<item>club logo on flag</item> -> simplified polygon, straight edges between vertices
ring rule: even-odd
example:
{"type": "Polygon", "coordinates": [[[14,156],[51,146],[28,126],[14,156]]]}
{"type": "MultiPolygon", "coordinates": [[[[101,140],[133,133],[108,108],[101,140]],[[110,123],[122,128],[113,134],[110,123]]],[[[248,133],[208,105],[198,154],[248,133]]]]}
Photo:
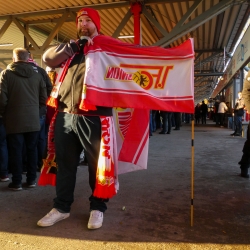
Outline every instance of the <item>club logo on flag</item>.
{"type": "Polygon", "coordinates": [[[137,72],[133,74],[132,78],[138,85],[146,90],[149,90],[153,85],[153,78],[151,74],[149,72],[145,71],[137,71],[137,72]]]}
{"type": "Polygon", "coordinates": [[[129,108],[114,108],[116,116],[117,127],[120,135],[123,140],[125,139],[129,126],[130,122],[132,118],[133,113],[133,109],[129,108]]]}
{"type": "Polygon", "coordinates": [[[174,65],[159,65],[155,66],[149,65],[138,65],[124,64],[120,64],[120,66],[108,66],[106,72],[104,79],[105,80],[115,80],[125,82],[134,82],[139,85],[139,86],[145,90],[148,90],[152,88],[157,89],[164,89],[167,79],[169,72],[174,69],[174,65]],[[130,72],[125,72],[127,71],[132,71],[130,72]]]}

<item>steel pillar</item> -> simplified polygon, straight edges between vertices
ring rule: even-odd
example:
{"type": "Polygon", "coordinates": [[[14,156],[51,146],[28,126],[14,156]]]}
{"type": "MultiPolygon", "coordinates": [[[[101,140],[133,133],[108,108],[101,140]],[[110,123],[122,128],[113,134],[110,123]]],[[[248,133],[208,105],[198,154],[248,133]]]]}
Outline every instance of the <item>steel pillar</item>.
{"type": "Polygon", "coordinates": [[[240,69],[240,92],[242,92],[243,88],[244,74],[243,69],[240,69]]]}
{"type": "MultiPolygon", "coordinates": [[[[237,95],[236,90],[236,80],[237,79],[233,78],[233,109],[235,106],[235,100],[237,95]]],[[[235,130],[235,126],[234,122],[235,118],[233,114],[232,119],[233,117],[232,122],[232,129],[235,130]]]]}
{"type": "Polygon", "coordinates": [[[141,22],[140,15],[142,10],[141,7],[141,3],[137,2],[135,3],[131,3],[131,12],[134,16],[134,44],[139,45],[141,45],[141,22]]]}

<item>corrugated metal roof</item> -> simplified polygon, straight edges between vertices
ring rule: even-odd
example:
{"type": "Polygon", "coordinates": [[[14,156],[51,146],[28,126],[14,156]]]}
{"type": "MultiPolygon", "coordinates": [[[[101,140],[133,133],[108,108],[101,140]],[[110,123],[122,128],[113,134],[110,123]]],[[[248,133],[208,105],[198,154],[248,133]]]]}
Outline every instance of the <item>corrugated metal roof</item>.
{"type": "MultiPolygon", "coordinates": [[[[0,28],[4,23],[3,16],[13,15],[23,22],[29,24],[29,33],[39,47],[42,45],[48,35],[55,26],[57,21],[63,15],[57,12],[65,8],[80,8],[87,5],[95,5],[109,3],[117,4],[117,8],[97,7],[101,18],[101,33],[111,37],[130,7],[129,2],[117,0],[114,1],[110,0],[42,0],[14,0],[1,2],[0,15],[0,28]]],[[[224,66],[223,49],[226,48],[226,52],[230,52],[239,35],[239,30],[249,14],[249,3],[240,0],[227,2],[233,4],[223,12],[202,24],[198,27],[172,42],[168,47],[174,47],[179,45],[189,38],[193,36],[195,46],[196,58],[199,56],[196,67],[196,73],[221,72],[224,66]],[[222,51],[217,56],[213,57],[215,49],[222,51]]],[[[146,9],[158,22],[167,32],[171,31],[196,1],[180,1],[182,0],[164,1],[149,0],[142,3],[146,9]]],[[[0,68],[5,68],[7,64],[11,62],[11,49],[18,47],[24,47],[24,36],[13,22],[0,40],[0,43],[13,43],[12,47],[0,47],[0,68]]],[[[218,76],[202,77],[195,78],[195,98],[196,102],[209,97],[216,82],[218,76]]],[[[143,15],[141,15],[142,23],[142,45],[148,46],[152,45],[164,37],[158,29],[143,15]]],[[[75,22],[69,17],[59,30],[58,35],[50,44],[55,44],[58,37],[59,42],[66,41],[70,39],[76,39],[76,35],[75,22]]],[[[186,22],[187,23],[209,10],[218,4],[226,3],[227,1],[212,0],[203,0],[189,18],[186,22]]],[[[131,17],[119,35],[134,35],[134,30],[133,17],[131,17]]],[[[122,40],[129,43],[133,43],[133,38],[127,38],[122,40]]]]}

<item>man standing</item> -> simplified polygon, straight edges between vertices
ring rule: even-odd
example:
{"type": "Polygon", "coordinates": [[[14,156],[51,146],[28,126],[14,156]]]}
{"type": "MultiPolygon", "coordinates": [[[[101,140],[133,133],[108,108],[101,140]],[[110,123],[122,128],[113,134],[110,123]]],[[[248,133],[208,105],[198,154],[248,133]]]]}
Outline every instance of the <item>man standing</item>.
{"type": "MultiPolygon", "coordinates": [[[[250,127],[249,129],[250,124],[249,122],[247,134],[247,139],[243,147],[243,151],[242,149],[243,154],[241,159],[239,163],[241,169],[241,173],[240,175],[245,178],[249,178],[249,174],[248,170],[250,165],[250,127]]],[[[244,100],[247,110],[250,110],[250,70],[249,70],[244,82],[243,86],[243,93],[242,95],[245,101],[244,100]]]]}
{"type": "Polygon", "coordinates": [[[203,125],[203,123],[206,124],[206,119],[208,108],[204,101],[202,101],[201,109],[201,113],[202,123],[203,125]]]}
{"type": "Polygon", "coordinates": [[[13,190],[22,190],[22,155],[23,145],[25,144],[27,152],[27,173],[26,177],[27,187],[35,187],[36,183],[37,153],[37,144],[40,127],[39,108],[46,106],[47,97],[45,84],[40,74],[36,73],[33,69],[31,65],[27,62],[29,57],[28,51],[22,48],[18,48],[13,51],[13,63],[9,64],[6,70],[1,73],[0,84],[1,84],[0,105],[0,113],[3,117],[5,127],[8,138],[9,148],[9,158],[12,174],[12,183],[10,183],[8,187],[13,190]]]}
{"type": "Polygon", "coordinates": [[[181,122],[181,117],[182,113],[178,112],[174,112],[173,115],[174,113],[175,123],[175,129],[173,130],[180,130],[181,122]]]}
{"type": "MultiPolygon", "coordinates": [[[[54,208],[44,217],[38,221],[38,225],[44,227],[50,226],[61,220],[68,218],[70,214],[71,205],[74,200],[74,191],[76,179],[76,173],[80,154],[84,148],[85,154],[88,161],[89,175],[89,183],[93,193],[94,193],[96,182],[96,176],[101,137],[101,125],[100,116],[112,116],[112,107],[96,107],[96,110],[86,111],[80,108],[81,97],[83,90],[83,85],[85,69],[85,64],[84,47],[95,42],[95,37],[99,36],[100,26],[100,17],[96,10],[88,8],[83,8],[78,12],[76,21],[78,38],[82,38],[75,42],[67,43],[48,49],[44,55],[44,61],[48,66],[53,68],[58,67],[66,60],[70,58],[72,59],[66,71],[60,87],[56,101],[58,111],[55,123],[55,151],[58,170],[56,178],[56,193],[57,197],[54,200],[54,208]]],[[[106,203],[109,200],[96,197],[92,194],[89,198],[90,204],[90,216],[88,224],[88,229],[96,229],[101,227],[103,222],[103,214],[107,208],[106,203]]],[[[54,89],[51,93],[58,90],[54,89]]]]}
{"type": "Polygon", "coordinates": [[[220,127],[224,127],[224,123],[225,113],[228,109],[228,108],[225,103],[224,101],[221,101],[220,105],[219,103],[218,113],[220,117],[220,127]]]}
{"type": "Polygon", "coordinates": [[[159,134],[171,134],[172,123],[171,122],[172,116],[172,112],[166,111],[161,111],[162,114],[163,112],[163,128],[159,134]]]}
{"type": "Polygon", "coordinates": [[[242,92],[238,92],[238,99],[236,100],[236,104],[234,110],[234,116],[235,130],[233,134],[230,135],[235,136],[241,136],[242,132],[242,124],[241,126],[242,117],[244,114],[244,106],[245,106],[244,102],[244,98],[242,98],[242,92]]]}

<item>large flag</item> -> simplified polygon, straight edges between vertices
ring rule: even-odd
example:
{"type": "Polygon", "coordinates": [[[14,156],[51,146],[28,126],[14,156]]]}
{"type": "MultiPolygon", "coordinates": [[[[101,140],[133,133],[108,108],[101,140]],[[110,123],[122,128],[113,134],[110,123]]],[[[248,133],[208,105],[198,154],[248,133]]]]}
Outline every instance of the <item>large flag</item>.
{"type": "MultiPolygon", "coordinates": [[[[97,180],[95,195],[102,198],[110,198],[117,192],[113,189],[119,189],[118,174],[147,168],[147,164],[149,140],[149,109],[194,113],[194,61],[193,40],[190,39],[178,47],[169,49],[165,49],[156,47],[139,47],[129,44],[122,43],[117,40],[105,36],[99,35],[93,39],[94,45],[84,48],[86,67],[83,87],[82,100],[79,108],[95,108],[95,105],[100,106],[115,107],[113,110],[113,119],[109,119],[107,124],[102,121],[102,127],[103,141],[116,141],[113,147],[117,153],[118,159],[118,167],[116,159],[105,161],[99,157],[97,176],[101,177],[97,180]],[[116,140],[112,140],[107,137],[112,129],[115,133],[116,140]],[[113,187],[107,193],[106,189],[107,187],[113,187]],[[110,165],[113,169],[110,176],[110,165]],[[111,125],[114,121],[114,126],[111,130],[111,125]]],[[[39,185],[55,184],[55,174],[50,171],[57,167],[51,154],[45,159],[40,179],[39,185]],[[54,179],[49,178],[49,173],[54,179]]],[[[56,105],[56,98],[65,72],[72,59],[72,57],[62,65],[59,75],[48,105],[56,105]]],[[[105,151],[100,151],[102,156],[106,156],[107,146],[104,142],[103,147],[105,151]]]]}
{"type": "Polygon", "coordinates": [[[85,103],[89,105],[149,109],[193,113],[194,109],[194,58],[193,41],[191,38],[181,45],[175,48],[165,49],[157,47],[138,47],[134,45],[115,42],[115,40],[101,36],[94,37],[94,44],[85,49],[86,59],[86,72],[84,81],[85,87],[83,88],[85,103]]]}

